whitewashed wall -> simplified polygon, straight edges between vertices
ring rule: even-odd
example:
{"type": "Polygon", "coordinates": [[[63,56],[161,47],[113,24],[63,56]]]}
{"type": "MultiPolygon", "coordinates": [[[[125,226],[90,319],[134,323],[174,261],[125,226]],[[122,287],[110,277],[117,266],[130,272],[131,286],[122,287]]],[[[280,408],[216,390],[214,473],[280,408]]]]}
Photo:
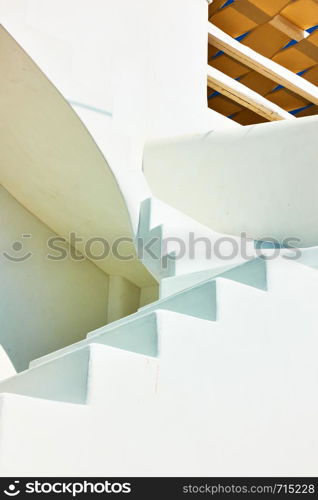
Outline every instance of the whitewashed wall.
{"type": "Polygon", "coordinates": [[[20,370],[27,367],[28,361],[37,357],[83,338],[89,331],[105,324],[107,319],[108,276],[88,260],[75,261],[70,258],[60,261],[47,260],[47,240],[55,234],[17,202],[4,188],[0,188],[0,212],[1,216],[0,231],[0,342],[17,369],[20,370]],[[10,259],[22,258],[31,252],[32,256],[20,263],[10,259]],[[23,243],[23,249],[12,248],[14,242],[23,243]],[[21,237],[30,233],[31,238],[21,237]]]}
{"type": "Polygon", "coordinates": [[[206,89],[207,31],[206,25],[208,4],[206,0],[93,0],[0,0],[1,19],[5,27],[17,40],[70,102],[100,142],[109,129],[131,136],[139,136],[143,139],[194,132],[203,132],[211,129],[238,126],[233,122],[206,107],[206,89]]]}

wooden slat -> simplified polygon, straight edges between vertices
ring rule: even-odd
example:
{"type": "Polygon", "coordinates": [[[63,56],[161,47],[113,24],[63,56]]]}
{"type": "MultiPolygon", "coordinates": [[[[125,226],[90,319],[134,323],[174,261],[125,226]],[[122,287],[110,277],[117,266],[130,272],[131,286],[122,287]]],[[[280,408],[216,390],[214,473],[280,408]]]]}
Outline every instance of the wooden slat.
{"type": "Polygon", "coordinates": [[[295,74],[271,60],[263,56],[246,46],[238,42],[218,28],[209,22],[208,29],[209,43],[215,46],[241,63],[257,71],[267,77],[282,85],[313,103],[318,105],[318,91],[317,87],[295,74]]]}
{"type": "Polygon", "coordinates": [[[290,38],[295,40],[299,42],[300,41],[308,37],[309,33],[296,25],[287,19],[282,15],[278,14],[269,21],[269,24],[279,30],[285,34],[290,38]]]}
{"type": "Polygon", "coordinates": [[[268,120],[275,121],[285,119],[294,119],[294,117],[284,110],[275,104],[272,103],[262,96],[253,91],[244,85],[221,72],[211,66],[207,66],[208,85],[214,89],[238,103],[262,116],[268,120]]]}

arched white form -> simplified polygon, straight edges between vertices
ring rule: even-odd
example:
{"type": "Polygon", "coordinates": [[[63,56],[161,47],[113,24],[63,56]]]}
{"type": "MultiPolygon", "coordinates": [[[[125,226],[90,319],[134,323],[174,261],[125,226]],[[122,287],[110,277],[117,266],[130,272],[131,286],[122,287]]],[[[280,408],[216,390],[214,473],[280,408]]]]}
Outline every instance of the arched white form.
{"type": "Polygon", "coordinates": [[[27,52],[75,109],[103,150],[104,144],[108,160],[109,141],[102,142],[106,128],[124,135],[152,139],[189,133],[204,132],[213,128],[241,127],[236,123],[206,106],[207,15],[209,9],[206,0],[72,0],[17,0],[1,0],[1,20],[9,32],[27,52]]]}
{"type": "Polygon", "coordinates": [[[237,235],[244,231],[254,239],[275,238],[281,240],[288,238],[299,238],[298,247],[317,245],[318,241],[317,185],[318,179],[317,161],[318,155],[317,135],[318,127],[318,116],[255,125],[224,131],[214,131],[204,135],[200,134],[162,141],[150,142],[145,147],[144,162],[144,173],[155,195],[183,212],[216,231],[237,235]]]}
{"type": "Polygon", "coordinates": [[[77,244],[80,251],[90,238],[106,238],[110,246],[119,238],[131,239],[131,243],[124,241],[120,244],[120,250],[123,255],[133,255],[131,260],[120,260],[111,254],[105,259],[94,262],[108,274],[119,274],[130,280],[139,286],[148,286],[154,284],[155,280],[137,258],[133,241],[139,220],[131,220],[139,213],[129,211],[123,194],[109,165],[86,128],[71,107],[31,59],[8,33],[2,26],[0,32],[0,76],[1,136],[0,143],[1,155],[0,178],[2,184],[22,205],[58,234],[67,238],[72,231],[84,241],[77,244]]]}

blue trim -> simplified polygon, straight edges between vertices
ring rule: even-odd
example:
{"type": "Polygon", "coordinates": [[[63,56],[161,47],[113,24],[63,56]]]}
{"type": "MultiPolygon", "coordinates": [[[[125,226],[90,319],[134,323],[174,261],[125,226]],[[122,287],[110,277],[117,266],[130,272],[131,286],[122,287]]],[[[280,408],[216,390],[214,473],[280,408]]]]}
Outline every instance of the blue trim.
{"type": "Polygon", "coordinates": [[[249,31],[246,32],[236,37],[235,38],[235,39],[240,42],[251,32],[249,31]]]}
{"type": "Polygon", "coordinates": [[[208,96],[208,100],[219,95],[220,95],[220,93],[216,91],[215,91],[209,95],[208,96]]]}
{"type": "Polygon", "coordinates": [[[306,31],[309,33],[311,33],[318,29],[318,24],[312,27],[307,29],[306,31]]]}
{"type": "MultiPolygon", "coordinates": [[[[285,49],[298,43],[296,40],[292,39],[280,50],[285,50],[285,49]]],[[[310,34],[317,30],[318,29],[318,25],[316,25],[309,28],[306,30],[305,31],[310,34]]]]}
{"type": "Polygon", "coordinates": [[[281,85],[277,85],[275,88],[270,91],[270,93],[276,92],[277,91],[285,87],[281,85]]]}
{"type": "Polygon", "coordinates": [[[222,6],[220,10],[226,7],[234,2],[236,0],[227,0],[223,6],[222,6]]]}
{"type": "Polygon", "coordinates": [[[312,104],[309,104],[300,108],[294,109],[296,110],[289,111],[290,114],[295,115],[300,112],[304,110],[313,106],[314,104],[310,103],[312,104]]]}
{"type": "Polygon", "coordinates": [[[297,41],[293,39],[292,39],[280,50],[285,50],[287,48],[296,44],[297,44],[297,41]]]}
{"type": "Polygon", "coordinates": [[[225,53],[222,51],[218,51],[217,53],[210,58],[210,60],[212,60],[218,57],[223,54],[225,53]]]}
{"type": "MultiPolygon", "coordinates": [[[[236,37],[235,36],[235,40],[239,41],[240,42],[251,32],[249,31],[246,32],[236,37]]],[[[225,53],[223,51],[219,51],[211,57],[210,60],[212,60],[225,53]]]]}
{"type": "MultiPolygon", "coordinates": [[[[274,92],[283,88],[285,88],[285,87],[281,85],[277,85],[274,89],[272,89],[270,93],[274,92]]],[[[297,72],[297,75],[300,76],[301,76],[309,70],[307,69],[297,72]]]]}

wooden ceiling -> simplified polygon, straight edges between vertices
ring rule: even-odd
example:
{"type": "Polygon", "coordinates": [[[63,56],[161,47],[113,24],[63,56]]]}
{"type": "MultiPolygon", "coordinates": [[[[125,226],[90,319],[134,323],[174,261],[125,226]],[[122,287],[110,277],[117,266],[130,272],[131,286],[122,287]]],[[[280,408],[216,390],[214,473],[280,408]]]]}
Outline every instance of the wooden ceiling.
{"type": "MultiPolygon", "coordinates": [[[[209,6],[209,21],[239,42],[297,74],[313,84],[318,85],[318,0],[215,0],[209,6]]],[[[281,85],[246,66],[215,47],[210,42],[208,49],[208,64],[248,87],[279,107],[297,117],[318,114],[318,106],[281,85]]],[[[266,118],[212,89],[210,84],[208,88],[208,106],[243,125],[265,122],[266,118]]]]}

